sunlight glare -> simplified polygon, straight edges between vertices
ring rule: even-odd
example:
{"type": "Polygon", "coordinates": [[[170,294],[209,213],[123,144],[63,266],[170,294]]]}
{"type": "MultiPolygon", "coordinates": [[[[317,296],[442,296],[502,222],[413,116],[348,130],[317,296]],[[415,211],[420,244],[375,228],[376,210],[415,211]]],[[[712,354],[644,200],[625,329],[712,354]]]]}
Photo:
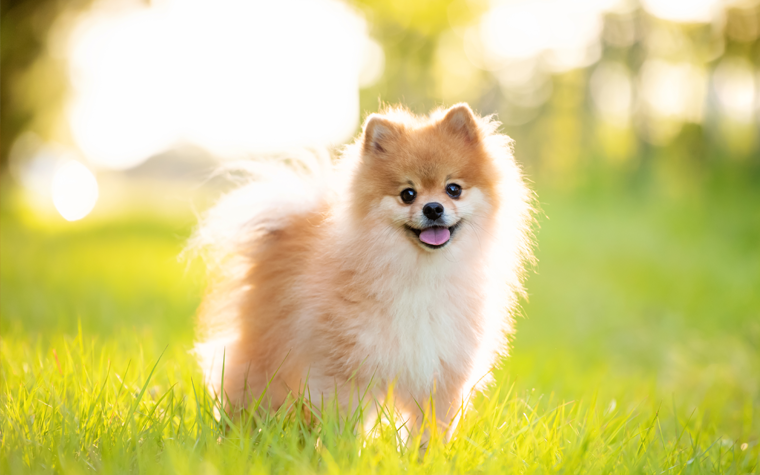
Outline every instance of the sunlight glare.
{"type": "Polygon", "coordinates": [[[383,49],[368,37],[366,22],[346,5],[334,0],[292,0],[273,2],[251,2],[240,0],[155,0],[147,7],[143,2],[117,3],[100,0],[76,27],[70,43],[70,75],[75,90],[68,114],[75,141],[91,162],[104,167],[127,169],[181,141],[198,145],[219,156],[237,158],[253,152],[271,152],[299,146],[324,146],[348,140],[354,133],[359,121],[359,88],[378,80],[383,71],[383,49]]]}
{"type": "Polygon", "coordinates": [[[92,211],[98,199],[99,192],[96,178],[88,168],[76,160],[68,160],[56,169],[52,183],[52,195],[54,206],[63,218],[70,222],[82,219],[92,211]]]}

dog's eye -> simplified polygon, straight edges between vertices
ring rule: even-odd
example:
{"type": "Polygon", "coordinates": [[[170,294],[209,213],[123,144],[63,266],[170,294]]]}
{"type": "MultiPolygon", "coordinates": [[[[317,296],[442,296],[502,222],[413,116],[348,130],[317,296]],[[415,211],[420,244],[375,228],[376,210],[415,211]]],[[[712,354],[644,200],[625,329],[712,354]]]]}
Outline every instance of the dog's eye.
{"type": "Polygon", "coordinates": [[[446,185],[446,193],[452,198],[456,198],[460,197],[462,190],[460,185],[453,183],[446,185]]]}
{"type": "Polygon", "coordinates": [[[415,199],[417,194],[415,190],[410,188],[407,188],[402,191],[400,195],[401,198],[404,203],[408,204],[412,203],[415,199]]]}

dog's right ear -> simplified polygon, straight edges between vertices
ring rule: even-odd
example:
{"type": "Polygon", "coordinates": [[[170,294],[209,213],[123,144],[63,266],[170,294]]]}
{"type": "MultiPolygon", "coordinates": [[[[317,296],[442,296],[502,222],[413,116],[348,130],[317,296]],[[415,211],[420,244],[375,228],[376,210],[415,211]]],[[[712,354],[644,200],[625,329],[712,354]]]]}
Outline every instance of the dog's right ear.
{"type": "Polygon", "coordinates": [[[363,138],[363,149],[365,153],[369,153],[384,154],[389,150],[389,146],[399,134],[398,126],[392,122],[377,114],[371,114],[368,118],[365,124],[363,138]]]}

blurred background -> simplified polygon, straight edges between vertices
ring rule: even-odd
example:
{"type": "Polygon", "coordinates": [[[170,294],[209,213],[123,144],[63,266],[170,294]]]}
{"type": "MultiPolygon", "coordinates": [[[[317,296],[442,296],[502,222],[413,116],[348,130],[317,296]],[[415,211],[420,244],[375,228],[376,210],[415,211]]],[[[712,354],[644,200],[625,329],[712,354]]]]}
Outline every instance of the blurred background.
{"type": "Polygon", "coordinates": [[[402,103],[418,114],[466,100],[480,114],[497,114],[505,132],[516,140],[516,154],[539,197],[536,232],[539,263],[528,279],[529,299],[524,305],[513,352],[499,378],[569,398],[595,390],[638,401],[637,396],[710,405],[727,434],[757,433],[760,393],[760,0],[388,0],[259,2],[227,0],[3,0],[1,55],[2,288],[0,330],[20,341],[42,335],[82,333],[116,341],[129,340],[156,352],[172,341],[188,349],[193,337],[193,317],[203,286],[202,270],[176,260],[197,216],[228,184],[212,172],[226,161],[306,147],[336,147],[354,138],[364,117],[387,103],[402,103]]]}
{"type": "Polygon", "coordinates": [[[675,193],[706,186],[714,173],[757,176],[760,166],[758,132],[760,125],[760,3],[755,0],[656,0],[510,1],[506,0],[366,1],[300,1],[262,2],[194,0],[6,0],[2,16],[2,129],[0,163],[39,213],[55,209],[66,219],[80,219],[90,212],[109,213],[140,196],[154,207],[156,197],[145,198],[150,181],[161,191],[199,183],[216,162],[303,147],[337,146],[353,138],[363,117],[387,103],[401,103],[418,113],[466,100],[481,114],[497,114],[507,133],[516,139],[519,159],[533,178],[572,188],[602,173],[602,182],[655,176],[675,193]]]}

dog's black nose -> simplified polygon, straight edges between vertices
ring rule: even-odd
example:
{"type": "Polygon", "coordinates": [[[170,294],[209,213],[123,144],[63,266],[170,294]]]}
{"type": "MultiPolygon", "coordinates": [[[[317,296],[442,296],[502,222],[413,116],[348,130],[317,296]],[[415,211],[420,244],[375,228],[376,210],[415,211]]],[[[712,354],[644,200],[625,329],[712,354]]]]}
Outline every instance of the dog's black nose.
{"type": "Polygon", "coordinates": [[[431,220],[435,220],[439,218],[443,215],[444,211],[444,207],[439,203],[435,202],[431,202],[426,204],[423,208],[423,214],[431,220]]]}

